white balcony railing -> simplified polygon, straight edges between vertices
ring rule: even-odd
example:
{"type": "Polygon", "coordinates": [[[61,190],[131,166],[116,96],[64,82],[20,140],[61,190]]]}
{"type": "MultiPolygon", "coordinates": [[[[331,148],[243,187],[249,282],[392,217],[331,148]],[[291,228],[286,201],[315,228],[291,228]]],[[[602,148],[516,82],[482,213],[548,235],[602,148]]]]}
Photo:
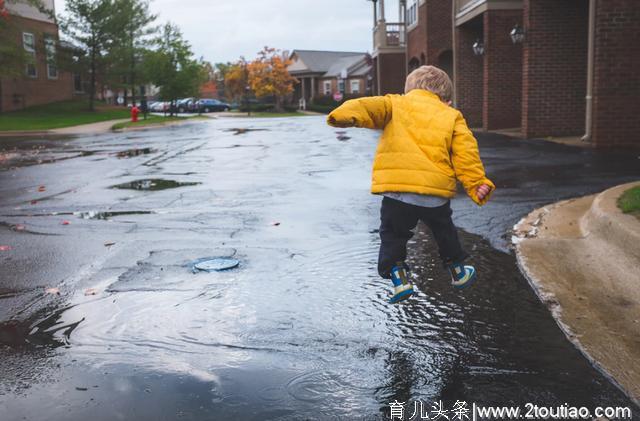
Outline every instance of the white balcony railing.
{"type": "Polygon", "coordinates": [[[374,49],[393,47],[403,47],[406,45],[405,36],[405,23],[387,23],[380,20],[374,29],[374,49]]]}

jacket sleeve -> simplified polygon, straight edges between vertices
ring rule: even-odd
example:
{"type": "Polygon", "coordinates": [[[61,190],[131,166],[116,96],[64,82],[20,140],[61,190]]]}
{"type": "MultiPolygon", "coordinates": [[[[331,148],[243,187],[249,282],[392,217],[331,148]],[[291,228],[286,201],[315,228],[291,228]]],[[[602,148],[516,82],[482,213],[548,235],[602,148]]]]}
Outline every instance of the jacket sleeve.
{"type": "Polygon", "coordinates": [[[328,124],[335,127],[355,127],[375,129],[383,129],[390,120],[392,112],[391,99],[387,96],[377,96],[373,97],[366,97],[347,101],[330,113],[327,119],[328,124]]]}
{"type": "Polygon", "coordinates": [[[483,165],[480,158],[477,142],[461,113],[457,114],[451,146],[451,157],[456,177],[462,184],[469,197],[479,205],[484,205],[489,199],[495,189],[495,185],[486,177],[483,165]],[[477,196],[476,192],[477,188],[484,184],[488,185],[491,189],[490,193],[481,200],[477,196]]]}

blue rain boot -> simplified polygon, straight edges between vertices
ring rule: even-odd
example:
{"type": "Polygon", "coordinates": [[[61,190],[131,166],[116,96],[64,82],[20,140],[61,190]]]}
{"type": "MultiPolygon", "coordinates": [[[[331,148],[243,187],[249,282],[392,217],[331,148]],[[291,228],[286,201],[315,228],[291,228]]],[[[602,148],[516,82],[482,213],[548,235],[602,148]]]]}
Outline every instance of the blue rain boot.
{"type": "Polygon", "coordinates": [[[394,287],[394,291],[392,296],[389,301],[389,303],[394,304],[409,298],[413,293],[413,285],[408,282],[406,270],[402,262],[398,262],[396,266],[391,269],[391,276],[394,287]]]}
{"type": "Polygon", "coordinates": [[[475,282],[477,278],[475,269],[473,266],[460,264],[454,264],[449,267],[452,275],[452,286],[457,289],[462,289],[466,288],[470,286],[475,282]]]}

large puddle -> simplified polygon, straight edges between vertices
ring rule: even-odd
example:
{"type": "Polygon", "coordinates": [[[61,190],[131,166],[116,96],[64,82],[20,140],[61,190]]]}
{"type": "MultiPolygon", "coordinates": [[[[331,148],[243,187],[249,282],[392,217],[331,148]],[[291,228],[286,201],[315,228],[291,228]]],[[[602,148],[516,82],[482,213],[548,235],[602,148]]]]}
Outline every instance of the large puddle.
{"type": "MultiPolygon", "coordinates": [[[[244,249],[241,254],[248,264],[226,273],[192,273],[188,264],[211,249],[158,250],[129,269],[107,270],[116,278],[93,295],[76,298],[73,306],[22,324],[11,322],[0,325],[0,342],[14,349],[68,346],[67,357],[59,359],[66,376],[52,388],[44,378],[35,385],[35,393],[47,398],[42,406],[53,419],[65,419],[65,409],[47,403],[55,390],[71,390],[68,402],[78,420],[88,415],[85,402],[95,402],[104,408],[91,418],[106,421],[134,408],[141,420],[167,416],[185,419],[324,419],[340,415],[348,419],[379,419],[389,415],[390,402],[444,402],[451,406],[457,399],[484,405],[532,402],[547,405],[629,405],[625,397],[590,365],[565,338],[518,271],[512,256],[495,250],[478,237],[462,233],[463,244],[477,256],[473,261],[481,277],[476,288],[461,293],[451,288],[428,235],[421,234],[413,240],[409,261],[419,294],[404,305],[392,306],[387,303],[389,288],[375,273],[377,234],[367,234],[291,260],[282,250],[244,249]]],[[[25,405],[19,400],[7,403],[10,413],[25,405]]],[[[235,250],[222,251],[218,255],[236,255],[235,250]]]]}

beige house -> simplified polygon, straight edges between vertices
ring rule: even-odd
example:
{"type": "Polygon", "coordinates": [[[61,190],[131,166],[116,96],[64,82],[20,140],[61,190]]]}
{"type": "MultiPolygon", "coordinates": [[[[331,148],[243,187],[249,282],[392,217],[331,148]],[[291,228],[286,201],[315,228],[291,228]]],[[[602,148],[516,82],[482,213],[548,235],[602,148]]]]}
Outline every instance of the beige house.
{"type": "Polygon", "coordinates": [[[311,102],[320,97],[329,97],[338,92],[348,96],[362,96],[371,94],[372,75],[371,58],[367,53],[300,50],[294,50],[290,56],[291,64],[287,70],[299,81],[295,87],[294,100],[298,101],[303,98],[306,102],[311,102]]]}

